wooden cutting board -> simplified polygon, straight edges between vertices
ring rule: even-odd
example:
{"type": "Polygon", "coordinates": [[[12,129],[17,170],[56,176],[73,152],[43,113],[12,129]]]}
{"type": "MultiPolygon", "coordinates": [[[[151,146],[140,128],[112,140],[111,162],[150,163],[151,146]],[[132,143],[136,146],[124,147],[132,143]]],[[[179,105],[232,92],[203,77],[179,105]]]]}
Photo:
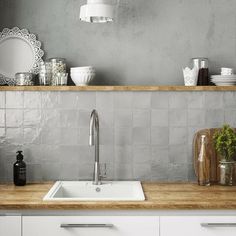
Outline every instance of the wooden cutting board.
{"type": "Polygon", "coordinates": [[[206,151],[207,149],[207,154],[210,158],[211,162],[211,171],[210,169],[211,175],[211,182],[213,183],[217,183],[219,179],[219,162],[220,158],[216,151],[214,146],[213,137],[216,131],[221,130],[219,129],[205,129],[199,131],[195,134],[193,143],[194,161],[194,167],[196,175],[197,177],[198,175],[198,159],[200,151],[201,145],[201,135],[206,135],[207,139],[207,146],[206,151]]]}

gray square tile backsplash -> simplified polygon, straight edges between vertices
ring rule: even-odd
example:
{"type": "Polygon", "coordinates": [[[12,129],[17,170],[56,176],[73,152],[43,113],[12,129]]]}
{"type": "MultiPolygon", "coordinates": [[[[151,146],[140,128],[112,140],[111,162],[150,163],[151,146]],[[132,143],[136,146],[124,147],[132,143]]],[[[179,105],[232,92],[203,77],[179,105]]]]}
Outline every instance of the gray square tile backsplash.
{"type": "Polygon", "coordinates": [[[90,114],[93,108],[98,110],[100,121],[100,155],[101,163],[107,163],[107,171],[108,179],[134,179],[150,181],[186,181],[195,179],[192,162],[192,141],[195,132],[203,128],[218,127],[226,122],[236,127],[236,92],[0,92],[0,182],[12,181],[12,165],[15,160],[15,152],[20,149],[24,151],[29,181],[38,181],[62,179],[66,180],[91,179],[93,170],[94,150],[88,146],[89,124],[90,114]]]}

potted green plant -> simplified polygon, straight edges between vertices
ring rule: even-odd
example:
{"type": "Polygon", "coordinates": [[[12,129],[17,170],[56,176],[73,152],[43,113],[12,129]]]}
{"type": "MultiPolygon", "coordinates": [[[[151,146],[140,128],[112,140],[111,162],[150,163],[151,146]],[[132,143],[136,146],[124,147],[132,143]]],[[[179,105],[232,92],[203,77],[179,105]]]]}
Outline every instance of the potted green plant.
{"type": "Polygon", "coordinates": [[[214,142],[217,153],[219,154],[221,158],[220,163],[220,179],[219,181],[221,185],[229,185],[229,186],[233,185],[233,179],[235,162],[233,158],[236,152],[236,134],[234,130],[228,125],[224,125],[223,128],[218,131],[214,134],[214,142]]]}

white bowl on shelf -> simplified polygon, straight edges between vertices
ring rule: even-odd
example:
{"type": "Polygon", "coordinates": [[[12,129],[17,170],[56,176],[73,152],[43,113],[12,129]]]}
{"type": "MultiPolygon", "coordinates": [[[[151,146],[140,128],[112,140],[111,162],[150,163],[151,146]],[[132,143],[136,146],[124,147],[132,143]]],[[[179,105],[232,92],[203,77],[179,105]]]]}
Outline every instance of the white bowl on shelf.
{"type": "Polygon", "coordinates": [[[94,67],[92,66],[85,66],[81,67],[71,67],[71,70],[83,69],[87,69],[85,70],[90,69],[94,69],[94,67]]]}
{"type": "Polygon", "coordinates": [[[82,72],[70,72],[71,75],[93,75],[96,73],[94,72],[84,72],[80,71],[82,72]]]}
{"type": "Polygon", "coordinates": [[[95,73],[73,73],[72,72],[71,77],[76,86],[85,86],[89,84],[94,78],[95,77],[95,73]]]}
{"type": "Polygon", "coordinates": [[[90,66],[86,67],[74,67],[70,69],[71,73],[74,72],[95,72],[95,68],[94,68],[90,66]]]}

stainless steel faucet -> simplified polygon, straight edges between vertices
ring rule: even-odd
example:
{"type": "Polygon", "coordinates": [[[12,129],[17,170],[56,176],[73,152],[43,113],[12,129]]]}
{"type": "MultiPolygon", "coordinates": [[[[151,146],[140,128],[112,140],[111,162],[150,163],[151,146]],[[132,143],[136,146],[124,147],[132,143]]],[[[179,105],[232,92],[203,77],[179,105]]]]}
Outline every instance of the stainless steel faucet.
{"type": "Polygon", "coordinates": [[[95,146],[95,161],[94,166],[93,183],[95,185],[101,185],[101,176],[100,172],[99,153],[99,119],[98,114],[96,110],[93,110],[91,114],[90,123],[89,143],[90,146],[95,146]]]}

